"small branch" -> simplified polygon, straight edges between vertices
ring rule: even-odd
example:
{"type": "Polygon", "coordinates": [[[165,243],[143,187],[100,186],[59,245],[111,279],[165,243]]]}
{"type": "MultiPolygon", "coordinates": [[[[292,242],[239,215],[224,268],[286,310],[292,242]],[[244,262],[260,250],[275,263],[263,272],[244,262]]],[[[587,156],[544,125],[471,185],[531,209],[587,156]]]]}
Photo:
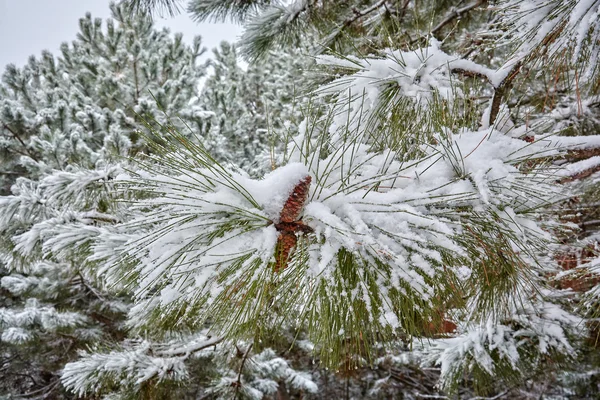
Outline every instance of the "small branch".
{"type": "Polygon", "coordinates": [[[5,175],[15,175],[19,176],[23,174],[21,173],[20,173],[12,171],[4,171],[0,170],[0,174],[5,175]]]}
{"type": "Polygon", "coordinates": [[[135,86],[135,98],[134,100],[136,105],[138,104],[140,95],[139,82],[138,77],[137,58],[133,61],[133,64],[134,80],[135,86]]]}
{"type": "Polygon", "coordinates": [[[339,30],[332,35],[329,40],[332,41],[344,31],[348,27],[361,18],[375,11],[384,6],[387,0],[382,0],[377,3],[363,10],[359,10],[353,7],[354,16],[345,20],[339,30]]]}
{"type": "Polygon", "coordinates": [[[39,389],[31,391],[30,392],[21,394],[19,397],[24,398],[30,397],[36,395],[37,398],[48,398],[47,394],[51,392],[60,384],[60,381],[61,380],[57,379],[55,380],[49,384],[39,389]]]}
{"type": "Polygon", "coordinates": [[[237,399],[239,392],[239,388],[240,388],[242,384],[241,382],[241,378],[244,366],[246,361],[253,346],[253,344],[250,344],[247,349],[243,356],[239,370],[237,380],[235,384],[235,389],[236,387],[234,400],[237,399]]]}
{"type": "Polygon", "coordinates": [[[107,302],[107,299],[97,290],[93,287],[87,284],[87,283],[84,277],[79,270],[77,270],[77,274],[80,280],[80,284],[96,297],[96,298],[100,300],[100,301],[107,302]]]}
{"type": "Polygon", "coordinates": [[[27,155],[37,162],[39,161],[35,155],[31,153],[31,152],[28,147],[18,134],[6,124],[3,124],[3,128],[10,132],[12,134],[14,138],[18,140],[24,149],[27,153],[27,155]]]}
{"type": "Polygon", "coordinates": [[[509,393],[509,389],[505,391],[500,393],[492,397],[485,397],[479,396],[473,397],[467,400],[496,400],[508,394],[509,393]]]}
{"type": "Polygon", "coordinates": [[[512,82],[516,77],[520,71],[522,66],[522,62],[518,61],[513,67],[508,74],[502,81],[499,85],[495,87],[494,94],[492,98],[491,110],[490,114],[489,125],[492,127],[499,113],[501,103],[503,99],[507,94],[510,89],[512,82]]]}
{"type": "Polygon", "coordinates": [[[585,221],[580,224],[580,227],[585,229],[588,228],[598,226],[600,226],[600,220],[592,220],[590,221],[585,221]]]}
{"type": "Polygon", "coordinates": [[[352,11],[356,14],[355,18],[351,19],[350,22],[351,23],[355,22],[358,19],[384,6],[387,0],[383,0],[363,10],[357,10],[355,9],[352,11]]]}
{"type": "Polygon", "coordinates": [[[473,77],[482,78],[489,82],[490,80],[489,76],[483,73],[475,71],[463,69],[464,68],[453,68],[450,72],[455,73],[468,77],[473,77]]]}
{"type": "Polygon", "coordinates": [[[431,35],[435,35],[437,33],[445,26],[451,22],[455,19],[460,17],[464,14],[482,5],[488,1],[486,0],[477,0],[463,7],[458,9],[454,8],[438,25],[431,30],[431,35]]]}
{"type": "Polygon", "coordinates": [[[592,148],[573,150],[569,150],[567,153],[567,159],[572,162],[579,161],[595,156],[600,156],[600,147],[596,148],[592,148]]]}
{"type": "Polygon", "coordinates": [[[564,177],[558,180],[557,181],[557,182],[562,184],[584,179],[590,176],[595,173],[600,171],[600,165],[597,165],[593,167],[580,172],[573,175],[564,177]]]}
{"type": "Polygon", "coordinates": [[[113,224],[116,224],[121,222],[121,220],[115,217],[108,214],[100,213],[93,213],[95,214],[90,214],[85,216],[86,219],[90,219],[94,222],[101,222],[113,224]]]}
{"type": "Polygon", "coordinates": [[[519,73],[524,63],[541,56],[540,49],[549,45],[557,39],[564,28],[566,21],[559,26],[547,34],[539,45],[530,50],[529,54],[519,59],[515,64],[507,75],[499,85],[495,87],[494,95],[492,101],[489,124],[491,126],[493,125],[498,115],[501,103],[503,99],[508,93],[512,82],[519,73]]]}
{"type": "Polygon", "coordinates": [[[412,45],[423,39],[428,39],[429,35],[433,36],[441,30],[445,26],[451,22],[455,19],[463,15],[482,5],[488,1],[486,0],[477,0],[463,7],[458,9],[454,9],[449,13],[445,17],[441,22],[437,25],[427,34],[418,35],[416,38],[411,40],[410,43],[412,45]]]}
{"type": "Polygon", "coordinates": [[[182,347],[174,349],[156,352],[162,356],[185,356],[202,350],[209,347],[214,346],[218,344],[224,340],[224,337],[214,337],[202,342],[192,345],[186,347],[182,347]]]}

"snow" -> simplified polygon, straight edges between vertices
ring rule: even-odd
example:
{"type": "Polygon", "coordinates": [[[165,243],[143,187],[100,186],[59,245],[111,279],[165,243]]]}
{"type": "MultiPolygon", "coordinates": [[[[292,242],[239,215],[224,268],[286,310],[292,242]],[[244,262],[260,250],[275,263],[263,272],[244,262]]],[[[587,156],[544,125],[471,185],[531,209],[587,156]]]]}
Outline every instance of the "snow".
{"type": "Polygon", "coordinates": [[[557,172],[558,175],[567,177],[572,176],[593,168],[600,166],[600,156],[594,156],[587,159],[580,161],[572,163],[566,164],[562,169],[557,172]]]}
{"type": "Polygon", "coordinates": [[[506,26],[510,27],[505,34],[508,42],[519,43],[512,56],[499,70],[509,71],[519,62],[533,55],[543,46],[547,47],[550,55],[557,55],[564,50],[572,50],[572,61],[585,67],[582,75],[583,79],[590,79],[597,64],[598,50],[597,41],[600,35],[595,27],[598,23],[600,12],[600,2],[596,0],[582,0],[565,2],[558,0],[510,0],[503,3],[500,14],[506,26]],[[587,61],[584,45],[587,39],[591,45],[591,57],[587,61]],[[554,35],[553,40],[546,40],[554,35]]]}
{"type": "Polygon", "coordinates": [[[436,95],[449,102],[453,101],[455,97],[464,95],[459,87],[455,83],[451,72],[459,70],[481,74],[493,83],[498,79],[493,70],[457,56],[447,54],[440,49],[440,43],[431,37],[429,46],[412,51],[385,49],[379,58],[359,58],[352,56],[343,59],[326,55],[317,57],[317,63],[326,66],[346,69],[350,74],[335,79],[317,92],[322,96],[332,95],[337,109],[331,129],[334,130],[346,125],[346,121],[350,121],[348,129],[352,130],[361,124],[365,125],[374,116],[382,102],[383,92],[389,89],[394,90],[394,97],[392,103],[397,102],[404,96],[426,110],[436,95]]]}
{"type": "Polygon", "coordinates": [[[462,333],[453,338],[435,340],[427,349],[428,354],[424,360],[425,364],[433,363],[441,366],[441,386],[450,385],[455,374],[463,370],[468,371],[476,364],[491,376],[495,375],[496,357],[509,362],[513,369],[518,371],[521,365],[521,359],[528,351],[527,346],[536,346],[541,354],[546,354],[554,350],[573,355],[574,351],[566,337],[563,327],[574,330],[580,325],[581,319],[564,311],[559,306],[543,301],[539,297],[522,302],[518,308],[517,303],[513,304],[513,308],[509,314],[511,319],[517,322],[518,329],[513,329],[510,325],[497,322],[491,318],[477,325],[468,325],[460,328],[462,333]]]}
{"type": "Polygon", "coordinates": [[[19,310],[0,308],[0,325],[9,328],[11,327],[15,328],[10,334],[10,338],[15,338],[18,332],[22,333],[19,340],[32,339],[34,335],[28,335],[24,333],[26,328],[33,328],[38,325],[43,331],[55,331],[62,328],[83,326],[87,321],[87,317],[81,314],[67,311],[63,312],[57,311],[54,307],[41,305],[36,299],[28,299],[25,307],[19,310]]]}
{"type": "MultiPolygon", "coordinates": [[[[402,296],[412,296],[426,302],[433,299],[437,289],[429,284],[450,273],[469,278],[471,271],[460,263],[455,271],[446,266],[448,258],[462,259],[466,250],[454,239],[463,233],[463,216],[447,211],[456,207],[477,211],[482,216],[486,215],[520,240],[510,243],[517,251],[527,244],[547,240],[547,234],[529,217],[521,215],[522,210],[536,209],[554,190],[545,175],[539,177],[533,172],[521,173],[518,162],[549,154],[545,142],[527,143],[490,128],[477,131],[442,132],[437,136],[435,144],[422,146],[422,156],[409,162],[401,161],[393,150],[372,153],[368,144],[357,141],[334,141],[330,152],[321,158],[304,158],[305,151],[312,152],[310,139],[300,134],[289,148],[290,162],[258,179],[207,162],[202,169],[192,163],[189,169],[139,168],[113,179],[130,196],[139,191],[143,196],[135,202],[130,219],[110,226],[83,228],[78,235],[80,241],[91,239],[90,246],[100,252],[94,259],[109,259],[112,264],[101,269],[101,273],[119,277],[122,260],[135,271],[132,289],[137,300],[130,313],[130,323],[140,322],[156,310],[166,314],[181,307],[201,303],[211,310],[222,307],[224,298],[238,302],[243,300],[244,308],[229,317],[236,323],[244,323],[262,308],[259,298],[247,297],[248,290],[265,290],[262,281],[270,275],[279,233],[276,227],[282,207],[295,186],[309,175],[312,179],[309,197],[302,211],[301,220],[312,232],[297,237],[307,251],[308,264],[303,267],[293,256],[281,277],[296,276],[294,284],[301,303],[294,304],[295,309],[310,313],[314,285],[335,285],[339,270],[340,250],[352,254],[356,268],[368,275],[377,268],[380,272],[369,278],[380,289],[376,293],[361,285],[349,288],[343,293],[344,301],[362,301],[370,313],[381,315],[374,323],[397,328],[402,316],[389,306],[399,294],[391,288],[403,287],[402,296]],[[544,192],[544,196],[531,196],[531,190],[544,192]],[[522,181],[532,182],[525,190],[522,181]]],[[[179,163],[187,163],[199,156],[183,148],[168,156],[179,163]]],[[[54,252],[58,250],[49,237],[45,241],[54,252]]]]}
{"type": "Polygon", "coordinates": [[[290,163],[275,170],[267,174],[260,180],[243,179],[241,176],[239,181],[258,203],[268,218],[275,223],[279,223],[279,215],[286,201],[298,183],[309,175],[306,166],[300,163],[290,163]]]}
{"type": "Polygon", "coordinates": [[[559,136],[553,135],[549,136],[545,135],[535,135],[535,140],[546,144],[548,148],[556,148],[564,150],[582,150],[600,148],[600,135],[578,136],[559,136]]]}
{"type": "Polygon", "coordinates": [[[79,396],[84,396],[88,393],[93,392],[99,388],[103,379],[111,379],[119,383],[124,383],[130,378],[137,385],[156,377],[159,381],[164,379],[183,380],[188,376],[187,369],[184,363],[184,359],[179,357],[166,358],[153,356],[146,354],[150,348],[149,342],[143,342],[131,350],[121,352],[115,351],[105,354],[90,354],[83,352],[79,355],[84,357],[78,361],[66,364],[61,379],[64,386],[79,396]]]}
{"type": "MultiPolygon", "coordinates": [[[[461,367],[468,371],[475,365],[494,376],[498,359],[519,370],[525,352],[574,354],[567,338],[581,321],[545,299],[533,281],[549,267],[536,258],[552,240],[542,206],[569,196],[537,161],[547,156],[562,157],[566,151],[600,148],[600,136],[558,137],[537,136],[532,144],[518,138],[528,127],[514,127],[508,107],[502,104],[494,126],[489,126],[490,104],[478,130],[441,128],[425,140],[415,139],[408,152],[385,147],[370,129],[389,93],[393,103],[403,102],[425,114],[438,99],[449,105],[464,94],[454,80],[463,72],[476,74],[498,88],[517,64],[560,25],[551,17],[555,0],[510,1],[519,12],[528,11],[528,19],[517,19],[515,30],[525,40],[512,58],[495,70],[441,51],[441,43],[432,38],[426,47],[410,51],[387,49],[367,58],[319,56],[317,62],[331,70],[335,78],[317,93],[329,106],[317,120],[301,122],[286,154],[272,163],[279,167],[259,179],[208,156],[202,140],[169,147],[130,164],[115,164],[110,158],[126,155],[133,145],[123,126],[136,124],[123,110],[108,111],[89,106],[78,108],[63,100],[43,105],[36,114],[15,104],[11,110],[40,125],[66,111],[73,119],[69,132],[55,136],[47,125],[29,142],[32,149],[45,154],[58,149],[56,160],[48,158],[38,162],[25,155],[18,163],[42,177],[36,180],[18,179],[11,195],[0,199],[0,227],[15,248],[7,266],[15,270],[19,258],[53,260],[53,267],[35,264],[25,273],[2,278],[2,287],[18,296],[41,290],[52,292],[48,279],[57,268],[91,270],[101,282],[134,295],[127,325],[135,332],[143,332],[158,321],[176,327],[209,323],[217,336],[198,335],[158,344],[149,339],[124,342],[121,349],[102,354],[93,348],[63,370],[63,385],[81,396],[98,391],[104,379],[117,385],[168,379],[183,381],[188,377],[186,362],[190,357],[233,357],[246,348],[245,371],[223,366],[209,389],[216,396],[228,397],[234,387],[253,399],[275,394],[280,381],[294,389],[317,394],[319,389],[309,374],[297,371],[272,349],[253,355],[249,343],[236,343],[237,354],[220,334],[254,325],[269,314],[269,323],[286,327],[310,320],[318,332],[299,347],[312,351],[334,352],[329,344],[352,338],[354,321],[366,324],[377,333],[408,330],[401,303],[420,313],[438,312],[439,293],[457,281],[470,288],[490,257],[490,245],[498,245],[518,267],[512,273],[516,289],[482,316],[473,311],[482,293],[468,294],[467,316],[459,316],[457,337],[432,340],[428,360],[441,365],[443,383],[461,367]],[[295,246],[284,269],[275,271],[276,248],[282,237],[281,211],[295,186],[311,177],[309,196],[294,227],[295,246]],[[61,169],[71,155],[80,155],[90,165],[61,169]],[[341,321],[324,322],[330,309],[343,314],[341,321]],[[101,134],[93,136],[91,125],[100,125],[101,134]],[[274,304],[287,315],[271,312],[274,304]]],[[[36,330],[76,329],[80,337],[95,338],[99,330],[87,328],[83,314],[63,312],[32,300],[21,309],[0,309],[3,342],[22,344],[36,337],[36,330]]],[[[567,23],[577,62],[598,19],[597,1],[581,0],[573,8],[567,23]]],[[[209,124],[221,115],[203,109],[196,96],[184,96],[181,115],[209,124]]],[[[264,17],[280,16],[277,22],[285,25],[302,16],[308,2],[299,0],[283,10],[270,9],[264,17]]],[[[585,102],[556,109],[548,117],[557,121],[578,118],[593,108],[585,102]]],[[[600,156],[556,168],[558,176],[570,176],[600,165],[600,156]]],[[[155,107],[147,96],[135,100],[136,111],[153,113],[155,107]]],[[[108,83],[125,86],[127,75],[121,72],[104,76],[108,83]]],[[[414,361],[406,354],[375,360],[402,364],[414,361]]],[[[179,86],[172,76],[160,87],[161,95],[179,86]]],[[[581,266],[596,274],[598,259],[581,266]]],[[[269,131],[259,127],[252,132],[262,136],[269,131]]],[[[233,125],[236,136],[245,120],[233,125]]],[[[557,40],[554,50],[566,44],[557,40]]],[[[293,131],[295,124],[283,123],[293,131]]]]}

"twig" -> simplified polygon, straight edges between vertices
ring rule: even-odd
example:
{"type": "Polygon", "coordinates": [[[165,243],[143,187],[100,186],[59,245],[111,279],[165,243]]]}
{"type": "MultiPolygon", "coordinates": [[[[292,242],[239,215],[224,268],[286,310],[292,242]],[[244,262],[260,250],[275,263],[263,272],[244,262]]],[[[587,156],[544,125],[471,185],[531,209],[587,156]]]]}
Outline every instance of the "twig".
{"type": "Polygon", "coordinates": [[[359,10],[355,8],[352,9],[354,16],[345,20],[342,25],[337,32],[330,37],[330,41],[333,41],[337,37],[349,26],[361,18],[375,11],[384,6],[387,0],[382,0],[377,3],[363,10],[359,10]]]}
{"type": "Polygon", "coordinates": [[[492,397],[485,397],[479,396],[473,397],[467,400],[496,400],[508,394],[510,390],[509,388],[509,390],[505,390],[505,391],[498,394],[492,397]]]}
{"type": "Polygon", "coordinates": [[[39,389],[34,390],[27,393],[20,394],[19,397],[21,398],[25,398],[42,393],[36,397],[41,398],[45,398],[47,394],[54,390],[60,383],[60,379],[56,379],[55,381],[39,389]]]}
{"type": "Polygon", "coordinates": [[[93,287],[87,284],[87,283],[84,277],[79,270],[77,270],[77,274],[80,280],[80,284],[83,286],[98,299],[105,302],[107,301],[106,297],[104,296],[97,290],[93,287]]]}
{"type": "Polygon", "coordinates": [[[234,400],[238,399],[239,389],[242,386],[241,379],[244,365],[253,346],[251,343],[243,356],[241,364],[239,370],[237,380],[235,384],[235,389],[236,387],[234,400]]]}
{"type": "Polygon", "coordinates": [[[217,345],[224,340],[224,337],[214,337],[202,342],[195,345],[157,352],[162,356],[183,356],[200,351],[206,348],[217,345]]]}
{"type": "Polygon", "coordinates": [[[590,176],[595,173],[600,171],[600,165],[597,165],[593,167],[585,170],[584,170],[573,175],[567,176],[557,180],[557,182],[562,184],[584,179],[590,176]]]}
{"type": "Polygon", "coordinates": [[[454,68],[450,70],[452,71],[450,72],[455,73],[468,77],[476,77],[483,78],[489,82],[490,80],[489,76],[483,73],[475,71],[463,69],[464,68],[454,68]]]}
{"type": "Polygon", "coordinates": [[[23,174],[17,172],[11,171],[6,171],[0,170],[0,174],[7,175],[19,175],[19,176],[23,174]]]}
{"type": "Polygon", "coordinates": [[[416,395],[418,398],[427,399],[438,399],[449,400],[450,398],[446,396],[442,395],[430,395],[418,393],[416,393],[416,395]]]}
{"type": "Polygon", "coordinates": [[[496,88],[495,86],[494,94],[492,100],[489,123],[489,126],[493,126],[499,112],[501,103],[503,99],[508,92],[513,81],[520,71],[522,66],[522,62],[518,61],[513,67],[508,74],[496,88]]]}
{"type": "Polygon", "coordinates": [[[31,152],[25,143],[17,133],[7,125],[3,123],[3,128],[10,132],[12,134],[14,138],[18,140],[24,149],[27,153],[27,155],[37,162],[39,161],[36,156],[32,153],[31,152]]]}
{"type": "Polygon", "coordinates": [[[488,0],[477,0],[467,5],[462,8],[457,9],[453,9],[438,25],[431,30],[431,35],[435,35],[437,33],[445,26],[451,22],[455,19],[468,12],[475,8],[476,8],[484,4],[488,0]]]}
{"type": "Polygon", "coordinates": [[[592,148],[579,149],[575,150],[571,150],[567,151],[566,159],[572,162],[579,161],[595,156],[600,156],[600,147],[595,147],[597,148],[592,147],[592,148]]]}

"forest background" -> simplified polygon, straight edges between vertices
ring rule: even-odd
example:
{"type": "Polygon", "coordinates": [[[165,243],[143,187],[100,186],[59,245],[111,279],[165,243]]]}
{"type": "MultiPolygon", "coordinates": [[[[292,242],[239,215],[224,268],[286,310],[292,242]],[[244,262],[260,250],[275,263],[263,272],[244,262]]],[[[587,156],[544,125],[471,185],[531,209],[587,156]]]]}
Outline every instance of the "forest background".
{"type": "Polygon", "coordinates": [[[100,20],[89,14],[79,20],[79,34],[54,54],[46,50],[22,67],[7,65],[0,86],[0,393],[7,398],[182,398],[231,399],[352,398],[593,399],[600,391],[599,327],[600,281],[600,97],[600,0],[461,1],[367,0],[338,1],[200,0],[130,0],[110,4],[111,18],[100,20]],[[182,7],[197,21],[231,21],[244,27],[240,40],[206,51],[199,36],[190,41],[154,25],[157,16],[176,14],[182,7]]]}

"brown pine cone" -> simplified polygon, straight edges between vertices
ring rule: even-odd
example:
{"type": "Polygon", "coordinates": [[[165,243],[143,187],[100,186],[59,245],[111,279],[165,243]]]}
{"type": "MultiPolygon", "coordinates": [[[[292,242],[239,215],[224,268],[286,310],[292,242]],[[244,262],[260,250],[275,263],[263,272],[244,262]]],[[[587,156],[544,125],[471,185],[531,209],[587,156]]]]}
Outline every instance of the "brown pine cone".
{"type": "Polygon", "coordinates": [[[282,231],[279,235],[277,242],[276,249],[276,257],[275,272],[279,272],[287,267],[288,262],[291,252],[297,243],[297,238],[296,234],[292,231],[282,231]]]}
{"type": "Polygon", "coordinates": [[[308,197],[311,180],[311,176],[308,176],[301,180],[294,188],[291,194],[284,205],[280,215],[280,222],[287,223],[295,222],[299,217],[308,197]]]}
{"type": "Polygon", "coordinates": [[[307,176],[296,185],[284,205],[280,214],[280,222],[274,225],[279,233],[276,248],[276,262],[274,268],[275,272],[279,272],[287,267],[291,253],[297,243],[297,232],[310,232],[313,230],[304,224],[299,218],[308,196],[311,181],[311,177],[307,176]]]}

